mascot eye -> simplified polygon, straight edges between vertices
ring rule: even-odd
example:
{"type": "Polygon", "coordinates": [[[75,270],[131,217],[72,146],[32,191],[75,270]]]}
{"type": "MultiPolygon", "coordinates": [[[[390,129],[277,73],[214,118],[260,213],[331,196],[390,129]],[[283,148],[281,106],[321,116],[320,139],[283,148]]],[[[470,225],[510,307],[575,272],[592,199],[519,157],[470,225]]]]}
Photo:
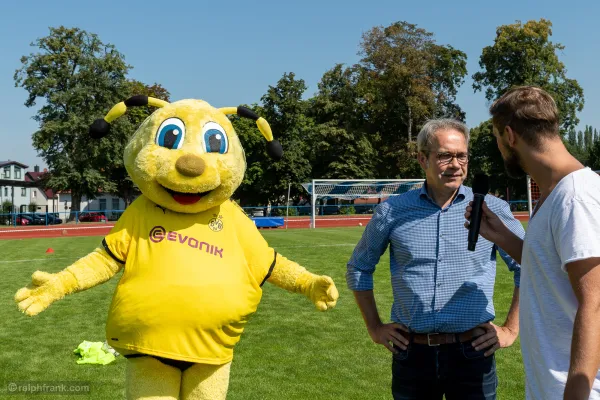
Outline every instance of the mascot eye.
{"type": "Polygon", "coordinates": [[[179,149],[183,145],[185,134],[185,126],[183,121],[177,118],[170,118],[164,121],[163,121],[158,130],[156,138],[156,144],[162,147],[170,149],[179,149]]]}
{"type": "Polygon", "coordinates": [[[227,152],[228,148],[228,141],[227,136],[223,128],[218,124],[214,122],[208,122],[203,128],[203,132],[205,148],[207,152],[223,154],[227,152]]]}

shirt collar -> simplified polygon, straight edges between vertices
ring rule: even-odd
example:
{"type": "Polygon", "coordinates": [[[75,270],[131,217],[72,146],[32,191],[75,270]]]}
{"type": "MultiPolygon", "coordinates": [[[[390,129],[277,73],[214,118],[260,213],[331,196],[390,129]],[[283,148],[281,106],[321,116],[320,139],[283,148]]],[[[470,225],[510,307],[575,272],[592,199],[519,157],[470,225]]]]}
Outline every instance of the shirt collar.
{"type": "MultiPolygon", "coordinates": [[[[463,200],[466,196],[466,191],[465,187],[462,183],[459,188],[458,192],[454,199],[452,203],[454,203],[457,201],[463,200]]],[[[427,191],[427,182],[425,181],[421,188],[419,192],[419,197],[429,199],[430,201],[434,201],[433,200],[429,195],[427,191]]]]}

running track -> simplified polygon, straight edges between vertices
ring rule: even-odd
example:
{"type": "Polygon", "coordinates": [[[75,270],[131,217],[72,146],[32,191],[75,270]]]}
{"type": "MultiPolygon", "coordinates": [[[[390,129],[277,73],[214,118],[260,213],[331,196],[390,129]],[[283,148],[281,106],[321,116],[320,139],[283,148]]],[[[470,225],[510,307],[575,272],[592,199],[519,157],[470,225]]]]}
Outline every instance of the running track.
{"type": "MultiPolygon", "coordinates": [[[[103,236],[107,234],[114,225],[114,223],[62,225],[0,228],[0,240],[9,239],[46,238],[69,236],[71,237],[84,236],[103,236]]],[[[353,226],[366,225],[372,217],[369,215],[362,216],[358,215],[351,216],[333,216],[319,217],[316,222],[316,228],[335,227],[349,227],[353,226]]],[[[287,224],[287,228],[310,228],[310,218],[304,217],[293,217],[288,219],[287,224]]],[[[515,213],[515,217],[522,221],[528,221],[528,216],[526,212],[524,213],[515,213]]],[[[277,228],[270,229],[285,229],[285,226],[277,228]]]]}

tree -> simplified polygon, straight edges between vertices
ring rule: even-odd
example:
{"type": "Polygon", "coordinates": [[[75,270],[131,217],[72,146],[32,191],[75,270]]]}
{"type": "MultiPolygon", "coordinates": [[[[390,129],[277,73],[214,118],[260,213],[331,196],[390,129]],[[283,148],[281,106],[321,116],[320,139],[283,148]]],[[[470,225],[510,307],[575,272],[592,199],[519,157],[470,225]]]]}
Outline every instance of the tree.
{"type": "Polygon", "coordinates": [[[316,126],[309,139],[311,151],[309,155],[313,173],[313,178],[346,179],[354,179],[373,178],[377,162],[376,153],[370,141],[364,125],[365,105],[359,92],[360,88],[358,84],[363,71],[360,66],[345,68],[339,64],[324,74],[318,86],[319,90],[317,95],[310,101],[310,116],[314,119],[316,126]]]}
{"type": "MultiPolygon", "coordinates": [[[[97,35],[77,28],[51,28],[48,36],[36,40],[32,45],[39,51],[21,58],[22,67],[14,73],[15,86],[26,88],[28,95],[25,106],[34,107],[39,98],[45,102],[34,117],[39,124],[39,130],[33,134],[33,145],[52,171],[49,177],[49,186],[57,190],[70,190],[72,195],[72,211],[79,211],[82,195],[93,199],[100,190],[109,192],[114,190],[114,185],[101,170],[107,165],[111,165],[122,157],[112,135],[97,141],[89,140],[88,129],[95,118],[123,99],[127,95],[126,74],[131,67],[125,63],[123,55],[117,51],[113,45],[103,43],[97,35]]],[[[117,121],[112,128],[113,133],[124,128],[125,121],[117,121]]]]}
{"type": "Polygon", "coordinates": [[[365,114],[367,131],[374,147],[378,149],[380,157],[377,170],[378,177],[403,177],[419,175],[421,170],[415,159],[414,140],[416,134],[427,119],[434,117],[447,116],[464,118],[464,114],[454,102],[458,88],[462,83],[466,74],[466,54],[451,47],[438,45],[433,38],[433,34],[406,22],[397,22],[385,27],[376,27],[364,34],[361,44],[361,65],[364,69],[363,79],[359,82],[366,107],[365,114]]]}
{"type": "Polygon", "coordinates": [[[308,159],[309,147],[309,138],[314,128],[314,123],[311,118],[307,116],[308,103],[302,97],[307,88],[304,81],[296,78],[294,73],[285,73],[275,86],[270,86],[266,94],[262,96],[263,110],[264,116],[271,126],[274,135],[280,142],[284,151],[282,159],[274,162],[267,157],[263,158],[263,169],[264,173],[260,183],[261,191],[265,196],[265,200],[278,204],[284,203],[286,198],[289,184],[291,183],[291,195],[295,197],[306,192],[301,185],[311,177],[311,166],[308,159]]]}
{"type": "Polygon", "coordinates": [[[564,49],[564,45],[552,43],[549,39],[552,34],[552,23],[544,18],[537,21],[529,21],[523,25],[519,20],[514,24],[500,26],[497,30],[494,44],[483,49],[479,64],[483,70],[473,74],[473,87],[475,92],[484,90],[488,101],[498,98],[513,86],[524,85],[532,85],[540,87],[549,92],[555,100],[560,113],[561,128],[564,135],[569,132],[578,125],[579,120],[576,114],[582,110],[584,105],[584,97],[583,90],[576,80],[567,78],[565,65],[559,60],[556,52],[564,49]]]}
{"type": "Polygon", "coordinates": [[[582,131],[578,131],[578,135],[577,150],[582,153],[583,153],[585,149],[584,134],[582,131]]]}
{"type": "Polygon", "coordinates": [[[588,152],[591,150],[593,142],[593,128],[590,126],[585,125],[587,126],[586,127],[584,135],[584,143],[585,151],[588,152]]]}

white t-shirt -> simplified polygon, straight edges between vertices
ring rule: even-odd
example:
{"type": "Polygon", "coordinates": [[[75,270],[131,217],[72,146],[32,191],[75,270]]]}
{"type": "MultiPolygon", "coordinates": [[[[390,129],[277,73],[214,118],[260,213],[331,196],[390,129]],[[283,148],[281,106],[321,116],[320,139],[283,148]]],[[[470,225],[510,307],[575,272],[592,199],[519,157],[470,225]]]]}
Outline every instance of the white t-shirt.
{"type": "MultiPolygon", "coordinates": [[[[522,257],[522,272],[520,288],[520,329],[522,353],[526,376],[526,398],[533,400],[562,400],[570,364],[570,353],[573,328],[578,306],[578,302],[570,283],[565,264],[573,261],[600,256],[600,176],[587,167],[567,175],[559,182],[529,222],[524,242],[522,257]]],[[[594,383],[590,399],[600,400],[600,371],[594,383]]]]}

